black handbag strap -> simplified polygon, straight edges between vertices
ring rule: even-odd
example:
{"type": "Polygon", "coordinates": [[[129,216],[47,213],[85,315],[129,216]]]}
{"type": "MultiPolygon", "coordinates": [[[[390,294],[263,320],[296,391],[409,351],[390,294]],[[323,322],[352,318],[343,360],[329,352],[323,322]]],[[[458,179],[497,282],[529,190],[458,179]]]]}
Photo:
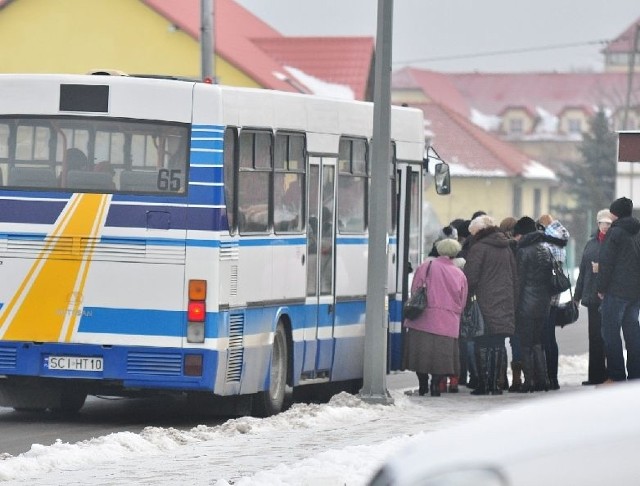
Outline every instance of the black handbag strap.
{"type": "Polygon", "coordinates": [[[422,286],[422,287],[426,288],[427,281],[427,277],[428,277],[431,265],[431,264],[433,260],[429,260],[429,262],[427,268],[422,286]]]}

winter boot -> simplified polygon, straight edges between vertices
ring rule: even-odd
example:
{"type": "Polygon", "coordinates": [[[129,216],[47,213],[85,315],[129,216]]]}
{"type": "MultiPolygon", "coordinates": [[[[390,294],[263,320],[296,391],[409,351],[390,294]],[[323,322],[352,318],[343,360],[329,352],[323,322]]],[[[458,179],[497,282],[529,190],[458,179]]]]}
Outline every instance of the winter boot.
{"type": "Polygon", "coordinates": [[[550,386],[544,349],[542,345],[535,345],[533,348],[533,356],[536,378],[535,391],[549,391],[550,386]]]}
{"type": "Polygon", "coordinates": [[[449,378],[445,375],[441,375],[439,386],[440,393],[447,393],[447,378],[449,378]]]}
{"type": "Polygon", "coordinates": [[[418,392],[419,396],[423,396],[426,395],[429,390],[429,384],[428,386],[429,379],[429,375],[426,373],[421,373],[417,372],[416,374],[417,374],[419,385],[418,392]]]}
{"type": "Polygon", "coordinates": [[[524,377],[524,381],[519,388],[518,392],[523,393],[534,392],[534,371],[533,352],[531,347],[522,346],[521,350],[522,360],[522,369],[524,377]]]}
{"type": "Polygon", "coordinates": [[[451,393],[458,393],[459,391],[459,385],[458,376],[452,375],[449,379],[449,385],[448,392],[451,393]]]}
{"type": "Polygon", "coordinates": [[[506,349],[504,346],[501,346],[501,351],[500,352],[502,359],[500,364],[501,370],[501,390],[505,391],[509,391],[509,384],[507,372],[508,364],[508,359],[506,349]]]}
{"type": "Polygon", "coordinates": [[[512,379],[512,383],[509,388],[509,392],[518,392],[520,387],[522,386],[522,381],[521,377],[522,369],[522,365],[520,361],[511,361],[512,379]]]}
{"type": "Polygon", "coordinates": [[[430,395],[433,397],[437,397],[441,396],[440,388],[440,384],[442,380],[444,377],[444,375],[432,375],[430,390],[430,395]]]}
{"type": "Polygon", "coordinates": [[[490,354],[489,350],[490,349],[477,343],[475,345],[475,354],[477,371],[478,385],[471,393],[473,395],[486,395],[488,392],[488,378],[490,354]]]}

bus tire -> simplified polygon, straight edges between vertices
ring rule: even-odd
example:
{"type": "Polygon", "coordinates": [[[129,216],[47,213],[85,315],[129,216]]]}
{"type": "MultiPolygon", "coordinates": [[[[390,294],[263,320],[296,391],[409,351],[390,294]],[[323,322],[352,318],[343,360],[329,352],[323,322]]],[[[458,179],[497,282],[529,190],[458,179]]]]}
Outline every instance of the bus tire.
{"type": "Polygon", "coordinates": [[[262,392],[257,393],[253,401],[253,414],[260,417],[265,417],[277,414],[283,411],[287,392],[287,383],[289,360],[289,349],[287,339],[287,335],[283,322],[278,322],[275,333],[271,356],[269,383],[268,389],[262,392]]]}
{"type": "Polygon", "coordinates": [[[58,414],[76,414],[83,406],[87,397],[87,393],[82,391],[77,391],[66,389],[64,389],[61,395],[59,404],[51,408],[51,411],[58,414]]]}

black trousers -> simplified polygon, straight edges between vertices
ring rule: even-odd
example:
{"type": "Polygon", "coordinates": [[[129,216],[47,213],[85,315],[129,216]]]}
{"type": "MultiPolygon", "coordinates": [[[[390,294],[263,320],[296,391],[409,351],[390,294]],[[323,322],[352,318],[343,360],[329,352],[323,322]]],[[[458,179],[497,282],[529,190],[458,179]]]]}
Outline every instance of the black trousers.
{"type": "Polygon", "coordinates": [[[604,348],[604,344],[602,336],[601,315],[599,311],[599,305],[588,305],[588,327],[589,349],[588,372],[588,380],[593,383],[601,383],[607,379],[606,361],[604,348]]]}

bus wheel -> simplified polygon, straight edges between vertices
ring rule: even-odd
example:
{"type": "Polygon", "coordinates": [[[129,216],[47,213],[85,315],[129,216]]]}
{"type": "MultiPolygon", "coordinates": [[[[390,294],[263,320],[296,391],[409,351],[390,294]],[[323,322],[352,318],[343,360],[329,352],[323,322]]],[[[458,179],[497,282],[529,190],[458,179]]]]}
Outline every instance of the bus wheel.
{"type": "Polygon", "coordinates": [[[76,414],[83,406],[87,397],[87,393],[82,391],[76,391],[65,389],[62,392],[59,405],[51,408],[52,412],[60,414],[76,414]]]}
{"type": "Polygon", "coordinates": [[[287,391],[287,383],[289,355],[286,332],[283,323],[279,322],[276,328],[272,350],[269,383],[268,389],[259,393],[254,397],[253,412],[255,416],[265,417],[279,413],[283,410],[287,391]]]}

